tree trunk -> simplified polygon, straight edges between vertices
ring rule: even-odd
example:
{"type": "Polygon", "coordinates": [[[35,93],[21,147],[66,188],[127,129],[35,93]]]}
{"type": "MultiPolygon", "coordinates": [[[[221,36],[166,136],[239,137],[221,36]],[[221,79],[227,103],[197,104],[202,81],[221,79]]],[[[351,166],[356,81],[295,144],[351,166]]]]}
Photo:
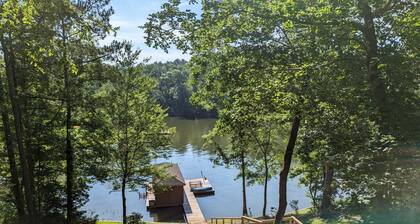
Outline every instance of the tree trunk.
{"type": "Polygon", "coordinates": [[[12,132],[11,133],[8,111],[7,113],[4,100],[4,96],[3,85],[0,80],[0,107],[3,125],[5,143],[9,165],[11,175],[12,191],[14,195],[15,199],[15,203],[17,211],[19,223],[24,223],[25,217],[24,203],[23,194],[20,184],[15,157],[15,153],[14,148],[12,132]]]}
{"type": "Polygon", "coordinates": [[[73,188],[74,172],[74,153],[71,144],[71,108],[69,104],[70,103],[67,103],[66,110],[66,166],[67,164],[66,171],[66,183],[67,205],[67,222],[68,224],[72,224],[73,223],[74,207],[73,188]]]}
{"type": "Polygon", "coordinates": [[[322,217],[326,217],[329,213],[330,215],[332,204],[332,198],[333,190],[332,186],[333,178],[334,171],[332,166],[327,164],[324,169],[323,192],[320,209],[320,216],[322,217]]]}
{"type": "MultiPolygon", "coordinates": [[[[39,216],[37,202],[38,198],[37,200],[35,185],[34,171],[35,167],[34,164],[33,149],[25,142],[24,142],[27,153],[27,157],[29,173],[29,177],[31,185],[31,192],[33,192],[33,196],[34,214],[34,221],[35,223],[39,223],[39,216]]],[[[23,111],[23,114],[25,114],[25,111],[23,111]]],[[[23,127],[25,128],[25,126],[23,123],[23,127]]]]}
{"type": "Polygon", "coordinates": [[[34,200],[33,196],[32,187],[33,183],[31,183],[27,157],[23,142],[23,136],[22,115],[19,101],[19,97],[17,96],[16,83],[16,74],[15,59],[13,53],[11,49],[9,49],[10,45],[6,43],[2,35],[1,43],[3,48],[3,52],[6,68],[6,72],[8,84],[8,90],[9,96],[11,103],[14,120],[16,142],[18,147],[19,156],[21,169],[22,169],[22,176],[25,193],[26,204],[28,213],[28,223],[34,223],[36,216],[34,200]]]}
{"type": "Polygon", "coordinates": [[[378,67],[379,63],[378,46],[375,28],[374,21],[374,16],[371,8],[369,4],[368,0],[359,0],[359,8],[361,12],[364,22],[361,30],[363,34],[365,40],[366,46],[366,63],[367,69],[370,88],[373,97],[375,101],[375,106],[377,106],[380,113],[380,118],[378,119],[383,119],[383,114],[385,111],[384,107],[386,98],[385,85],[383,81],[380,76],[380,72],[378,67]]]}
{"type": "Polygon", "coordinates": [[[123,224],[126,224],[127,222],[127,216],[126,199],[125,191],[126,189],[126,179],[125,174],[122,180],[122,184],[121,188],[122,192],[122,199],[123,215],[123,224]]]}
{"type": "Polygon", "coordinates": [[[264,155],[264,164],[265,168],[264,173],[264,194],[263,209],[262,214],[264,218],[266,215],[267,203],[267,199],[268,181],[268,174],[269,170],[268,165],[268,161],[266,153],[264,155]]]}
{"type": "MultiPolygon", "coordinates": [[[[39,151],[39,147],[35,147],[30,137],[34,133],[31,133],[31,127],[30,122],[32,118],[31,116],[25,116],[32,113],[28,111],[28,102],[32,99],[22,96],[19,101],[22,117],[22,126],[23,130],[29,130],[24,132],[24,136],[23,143],[27,153],[27,159],[29,172],[29,176],[31,185],[31,190],[34,194],[33,196],[35,212],[34,217],[34,223],[40,223],[40,215],[37,211],[41,211],[37,205],[39,198],[38,196],[40,192],[37,192],[36,186],[35,175],[35,168],[36,170],[35,163],[36,165],[35,158],[35,153],[39,151]]],[[[24,75],[19,74],[15,77],[18,81],[19,89],[25,90],[31,87],[27,86],[28,77],[24,75]]]]}
{"type": "Polygon", "coordinates": [[[66,112],[66,145],[65,149],[66,159],[66,194],[67,198],[66,202],[67,218],[67,224],[72,224],[74,221],[74,197],[73,193],[74,183],[74,153],[71,142],[72,141],[71,130],[71,122],[72,114],[70,86],[69,67],[67,57],[67,35],[64,27],[65,27],[64,20],[62,23],[62,31],[63,59],[63,65],[64,85],[66,112]]]}
{"type": "MultiPolygon", "coordinates": [[[[128,170],[130,170],[129,165],[129,150],[130,148],[128,135],[129,129],[129,123],[124,123],[124,129],[125,127],[124,133],[124,137],[125,151],[123,159],[122,169],[123,173],[122,182],[122,193],[123,213],[123,224],[126,224],[127,222],[126,200],[125,192],[126,186],[126,182],[129,175],[128,174],[128,170]]],[[[125,90],[125,97],[124,101],[125,112],[124,114],[125,118],[129,118],[129,99],[128,94],[129,96],[128,84],[126,80],[125,81],[125,85],[126,83],[125,90]]]]}
{"type": "Polygon", "coordinates": [[[241,153],[241,165],[242,183],[242,193],[243,205],[243,209],[242,214],[245,216],[249,215],[248,214],[247,206],[246,189],[246,179],[245,162],[245,154],[243,150],[241,153]]]}
{"type": "Polygon", "coordinates": [[[293,121],[291,130],[288,142],[284,156],[283,167],[282,171],[280,172],[279,183],[279,204],[276,216],[275,221],[276,224],[280,224],[281,223],[286,210],[287,204],[287,180],[290,169],[293,153],[295,145],[297,138],[298,132],[300,125],[300,119],[299,117],[295,117],[293,121]]]}

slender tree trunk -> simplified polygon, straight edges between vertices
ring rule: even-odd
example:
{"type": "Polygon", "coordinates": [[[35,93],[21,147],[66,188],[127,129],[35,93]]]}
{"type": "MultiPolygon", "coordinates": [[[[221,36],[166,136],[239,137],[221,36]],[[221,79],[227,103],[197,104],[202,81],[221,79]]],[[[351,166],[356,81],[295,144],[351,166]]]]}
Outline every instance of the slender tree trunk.
{"type": "Polygon", "coordinates": [[[241,153],[241,164],[242,182],[242,193],[243,205],[243,209],[242,214],[245,216],[249,215],[248,214],[247,205],[246,188],[246,181],[245,160],[245,154],[243,150],[241,153]]]}
{"type": "Polygon", "coordinates": [[[126,224],[127,222],[127,216],[126,199],[125,191],[126,189],[126,178],[125,173],[122,179],[122,183],[121,187],[122,193],[122,199],[123,215],[123,224],[126,224]]]}
{"type": "Polygon", "coordinates": [[[74,154],[71,143],[71,108],[69,104],[70,103],[67,103],[66,112],[66,165],[67,163],[66,172],[66,183],[67,205],[67,223],[69,224],[73,224],[74,208],[73,188],[74,174],[74,154]]]}
{"type": "Polygon", "coordinates": [[[269,176],[268,171],[269,173],[268,162],[267,155],[265,152],[264,157],[264,194],[263,209],[262,214],[265,218],[266,214],[267,206],[267,198],[268,182],[268,178],[269,176]]]}
{"type": "Polygon", "coordinates": [[[15,61],[12,50],[8,48],[11,46],[8,45],[2,35],[1,43],[3,48],[3,52],[6,68],[6,72],[8,83],[8,90],[9,96],[11,103],[14,120],[16,142],[18,147],[19,156],[21,169],[22,169],[22,176],[25,193],[26,204],[28,213],[28,223],[34,223],[35,221],[36,214],[32,188],[33,183],[31,183],[30,174],[28,166],[28,162],[26,153],[23,142],[23,136],[22,115],[19,101],[19,97],[17,96],[16,83],[16,73],[15,61]]]}
{"type": "Polygon", "coordinates": [[[275,221],[276,224],[280,224],[281,223],[286,210],[287,204],[287,180],[290,169],[293,153],[295,145],[297,138],[298,132],[300,125],[300,118],[296,116],[293,120],[292,126],[288,142],[284,156],[283,167],[282,171],[280,172],[279,185],[279,204],[276,216],[275,221]]]}
{"type": "MultiPolygon", "coordinates": [[[[31,99],[29,99],[26,97],[21,97],[19,101],[21,109],[22,119],[22,127],[24,131],[25,129],[23,143],[27,153],[27,159],[29,171],[29,175],[31,186],[31,191],[35,194],[33,195],[34,205],[34,223],[40,223],[40,211],[41,211],[37,205],[39,200],[38,196],[40,192],[38,192],[36,186],[37,182],[35,178],[36,161],[36,157],[35,153],[39,151],[39,147],[34,147],[33,143],[30,137],[34,133],[31,133],[31,125],[30,123],[32,118],[25,115],[32,114],[28,110],[28,104],[31,99]]],[[[16,76],[19,81],[19,88],[23,90],[30,88],[28,85],[28,77],[25,75],[16,76]]]]}
{"type": "Polygon", "coordinates": [[[385,110],[384,106],[386,99],[385,85],[380,76],[380,72],[378,67],[379,63],[378,46],[377,38],[375,29],[374,20],[374,16],[371,8],[369,4],[368,0],[359,0],[359,8],[361,12],[364,22],[361,30],[363,34],[366,45],[366,63],[368,74],[368,76],[371,92],[375,101],[375,106],[377,106],[380,113],[380,120],[385,110]]]}
{"type": "Polygon", "coordinates": [[[333,189],[332,187],[333,177],[334,171],[332,166],[327,164],[324,169],[323,192],[320,209],[320,213],[321,217],[326,217],[331,212],[332,202],[333,189]]]}
{"type": "MultiPolygon", "coordinates": [[[[127,224],[126,198],[125,193],[126,186],[126,182],[128,177],[129,164],[129,142],[128,133],[129,125],[128,121],[129,120],[125,120],[124,127],[125,128],[124,133],[124,138],[125,150],[124,154],[122,168],[123,166],[122,189],[122,193],[123,213],[123,224],[127,224]]],[[[126,119],[128,119],[129,115],[129,99],[128,94],[129,96],[128,82],[129,81],[125,80],[125,94],[124,103],[125,111],[124,115],[126,119]]]]}
{"type": "Polygon", "coordinates": [[[67,202],[66,206],[67,212],[67,224],[72,224],[74,221],[74,197],[73,193],[74,183],[74,153],[71,142],[72,141],[71,130],[72,109],[71,104],[70,86],[69,67],[67,56],[67,33],[66,35],[64,20],[62,23],[62,31],[63,57],[63,64],[64,86],[65,95],[66,115],[66,145],[65,149],[66,159],[66,188],[67,202]]]}
{"type": "Polygon", "coordinates": [[[19,223],[24,223],[25,217],[24,203],[23,194],[20,183],[18,175],[17,167],[15,158],[15,154],[13,140],[12,132],[11,132],[8,112],[6,111],[6,107],[4,101],[4,96],[3,85],[0,80],[0,107],[3,125],[4,136],[6,144],[5,143],[9,165],[11,175],[12,191],[14,195],[15,199],[15,203],[18,215],[19,223]]]}
{"type": "MultiPolygon", "coordinates": [[[[378,43],[377,39],[375,26],[374,21],[375,16],[371,7],[368,0],[359,0],[358,5],[361,15],[363,19],[363,23],[361,28],[366,46],[366,63],[368,74],[368,78],[370,91],[374,102],[374,106],[378,109],[379,114],[375,115],[374,119],[378,121],[378,123],[383,124],[386,120],[386,115],[387,111],[386,104],[387,104],[386,97],[386,89],[385,84],[383,80],[380,76],[380,72],[378,67],[379,63],[378,43]]],[[[383,197],[384,193],[378,190],[376,194],[376,199],[377,199],[375,208],[381,210],[385,210],[386,204],[383,197]]],[[[389,127],[385,127],[381,124],[382,131],[387,134],[390,130],[389,127]]]]}
{"type": "MultiPolygon", "coordinates": [[[[24,142],[27,153],[27,157],[29,173],[29,177],[31,185],[31,192],[33,192],[33,196],[34,214],[34,221],[35,223],[39,223],[39,214],[38,210],[37,201],[38,200],[36,196],[37,193],[35,188],[35,184],[34,171],[35,167],[34,165],[33,150],[29,145],[24,142]]],[[[25,114],[24,110],[23,113],[24,114],[25,114]]],[[[26,125],[22,126],[25,127],[25,126],[26,125]]]]}

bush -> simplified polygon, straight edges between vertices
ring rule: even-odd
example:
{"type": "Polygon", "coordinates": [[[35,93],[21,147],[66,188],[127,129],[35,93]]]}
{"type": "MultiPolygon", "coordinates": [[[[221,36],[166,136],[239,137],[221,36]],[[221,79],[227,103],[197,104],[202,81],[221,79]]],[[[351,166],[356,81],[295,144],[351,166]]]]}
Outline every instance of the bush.
{"type": "Polygon", "coordinates": [[[142,220],[143,218],[143,216],[139,213],[133,212],[132,214],[127,217],[128,224],[144,224],[146,223],[142,220]]]}

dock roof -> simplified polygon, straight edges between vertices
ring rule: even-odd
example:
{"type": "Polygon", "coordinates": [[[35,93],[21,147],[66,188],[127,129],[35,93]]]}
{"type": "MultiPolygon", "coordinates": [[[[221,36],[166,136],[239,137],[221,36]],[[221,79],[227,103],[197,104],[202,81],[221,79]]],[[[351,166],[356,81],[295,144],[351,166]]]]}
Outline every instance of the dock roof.
{"type": "Polygon", "coordinates": [[[179,164],[175,164],[165,163],[160,165],[164,165],[166,167],[166,171],[170,178],[164,180],[163,183],[164,185],[175,186],[184,186],[185,184],[185,180],[178,165],[179,164]]]}

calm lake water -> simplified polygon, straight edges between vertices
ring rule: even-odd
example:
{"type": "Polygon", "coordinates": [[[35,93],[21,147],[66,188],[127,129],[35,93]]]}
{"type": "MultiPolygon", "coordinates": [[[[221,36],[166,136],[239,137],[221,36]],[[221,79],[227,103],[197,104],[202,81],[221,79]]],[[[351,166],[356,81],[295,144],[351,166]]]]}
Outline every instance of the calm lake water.
{"type": "MultiPolygon", "coordinates": [[[[173,138],[172,145],[172,155],[168,160],[160,159],[155,161],[156,163],[165,161],[178,164],[185,179],[197,178],[201,177],[201,171],[210,181],[215,189],[215,195],[211,196],[198,198],[199,205],[206,218],[217,217],[225,217],[240,216],[242,212],[242,203],[241,180],[235,180],[239,170],[235,168],[227,168],[223,166],[215,166],[210,159],[215,156],[210,151],[203,148],[203,137],[213,126],[216,120],[212,119],[188,120],[173,118],[168,120],[168,126],[175,127],[177,131],[173,138]]],[[[99,219],[110,220],[121,220],[122,209],[121,202],[121,192],[113,192],[110,184],[97,183],[93,185],[89,192],[89,202],[85,205],[85,209],[90,214],[99,216],[99,219]]],[[[163,220],[178,220],[180,209],[172,209],[169,211],[161,212],[157,215],[146,210],[146,203],[145,199],[139,197],[138,192],[127,192],[127,207],[128,213],[137,212],[143,215],[145,220],[149,221],[158,219],[163,220]]],[[[261,215],[262,211],[263,193],[263,186],[257,185],[247,187],[247,195],[248,205],[251,215],[256,216],[261,215]]],[[[310,206],[309,198],[306,197],[306,189],[302,186],[298,186],[298,179],[292,179],[288,181],[288,201],[293,200],[298,200],[300,209],[310,206]]],[[[278,199],[278,180],[274,179],[269,182],[268,191],[268,212],[270,215],[270,207],[277,207],[278,199]]],[[[143,188],[138,191],[144,192],[143,188]]]]}

